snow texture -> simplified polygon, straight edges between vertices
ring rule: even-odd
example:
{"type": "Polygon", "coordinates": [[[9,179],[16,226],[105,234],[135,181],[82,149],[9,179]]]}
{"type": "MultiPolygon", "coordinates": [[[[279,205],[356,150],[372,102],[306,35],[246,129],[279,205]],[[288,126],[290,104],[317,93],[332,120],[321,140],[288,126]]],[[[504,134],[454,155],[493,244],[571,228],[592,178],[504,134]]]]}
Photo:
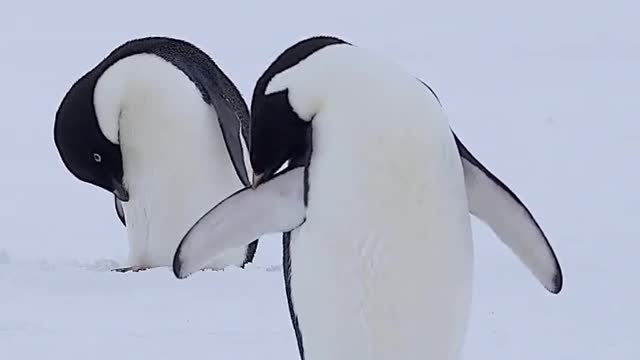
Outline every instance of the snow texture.
{"type": "Polygon", "coordinates": [[[635,167],[640,149],[638,97],[640,47],[637,3],[630,1],[591,2],[547,0],[527,3],[490,0],[462,5],[439,1],[347,2],[334,0],[317,2],[230,2],[174,3],[109,1],[101,5],[60,0],[40,3],[8,2],[0,12],[1,62],[0,180],[4,205],[0,210],[0,359],[52,359],[297,359],[294,334],[289,321],[280,264],[280,242],[275,235],[262,242],[255,264],[244,270],[232,268],[222,272],[200,272],[185,280],[176,280],[168,268],[124,274],[107,271],[127,258],[125,232],[114,211],[112,195],[72,178],[54,150],[52,132],[55,109],[71,84],[122,42],[138,36],[165,35],[189,40],[210,54],[250,100],[255,79],[282,50],[301,38],[317,34],[332,34],[387,55],[427,82],[439,95],[455,132],[480,161],[508,184],[529,207],[547,234],[563,266],[565,285],[560,295],[549,294],[483,224],[473,221],[476,255],[473,312],[465,349],[465,359],[639,360],[640,284],[638,277],[640,173],[635,167]]]}

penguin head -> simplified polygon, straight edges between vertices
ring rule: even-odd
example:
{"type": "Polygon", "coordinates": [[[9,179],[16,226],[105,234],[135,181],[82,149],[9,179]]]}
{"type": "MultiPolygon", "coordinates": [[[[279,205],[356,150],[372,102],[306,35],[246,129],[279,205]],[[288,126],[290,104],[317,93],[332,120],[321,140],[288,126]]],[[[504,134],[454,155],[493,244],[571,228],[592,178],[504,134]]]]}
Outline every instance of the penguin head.
{"type": "Polygon", "coordinates": [[[307,161],[311,150],[311,122],[322,104],[322,98],[319,87],[315,86],[313,81],[315,76],[313,69],[305,68],[298,65],[317,51],[327,46],[341,44],[351,45],[337,37],[319,36],[303,40],[288,48],[270,65],[257,82],[253,94],[251,108],[251,142],[250,159],[254,173],[253,187],[270,179],[287,161],[299,163],[307,161]]]}
{"type": "Polygon", "coordinates": [[[92,73],[89,73],[75,83],[63,99],[56,113],[54,129],[54,140],[61,159],[69,171],[80,180],[94,185],[113,193],[120,201],[129,201],[129,194],[123,183],[123,176],[122,153],[119,145],[105,136],[98,122],[93,102],[93,93],[95,81],[91,81],[92,73]]]}

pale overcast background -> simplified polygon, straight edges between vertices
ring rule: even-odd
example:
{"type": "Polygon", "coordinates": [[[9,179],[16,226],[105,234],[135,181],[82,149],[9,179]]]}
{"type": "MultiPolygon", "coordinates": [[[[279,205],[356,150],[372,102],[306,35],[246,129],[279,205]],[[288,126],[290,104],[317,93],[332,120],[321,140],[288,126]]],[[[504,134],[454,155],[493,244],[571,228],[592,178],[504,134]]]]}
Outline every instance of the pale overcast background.
{"type": "Polygon", "coordinates": [[[236,1],[176,2],[143,1],[57,2],[4,2],[0,7],[0,134],[2,205],[0,215],[0,359],[48,359],[190,359],[298,359],[282,286],[279,241],[263,242],[255,267],[246,270],[204,274],[185,281],[175,280],[166,268],[138,274],[112,274],[101,265],[122,260],[128,251],[124,230],[115,215],[110,194],[76,180],[64,167],[54,147],[52,129],[56,109],[69,86],[122,42],[142,36],[161,35],[189,40],[210,55],[249,100],[255,80],[282,50],[304,37],[321,34],[334,35],[385,54],[431,85],[442,101],[455,131],[470,150],[524,200],[550,238],[565,273],[565,288],[559,296],[549,295],[487,228],[474,220],[477,268],[472,320],[467,339],[465,359],[629,359],[639,359],[640,287],[638,264],[640,245],[638,184],[640,55],[640,8],[635,1],[484,1],[460,3],[437,1],[348,2],[335,0],[314,2],[236,1]]]}

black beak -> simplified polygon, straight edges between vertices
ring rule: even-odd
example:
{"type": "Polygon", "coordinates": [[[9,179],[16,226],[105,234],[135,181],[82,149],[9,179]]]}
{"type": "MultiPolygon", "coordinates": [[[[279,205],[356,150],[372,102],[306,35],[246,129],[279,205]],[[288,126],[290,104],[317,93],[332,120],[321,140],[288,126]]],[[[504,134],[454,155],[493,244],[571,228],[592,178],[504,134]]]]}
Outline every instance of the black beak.
{"type": "Polygon", "coordinates": [[[122,202],[126,202],[129,201],[129,194],[127,190],[121,182],[113,180],[113,185],[114,189],[113,191],[114,195],[122,202]]]}
{"type": "Polygon", "coordinates": [[[264,180],[262,179],[265,179],[264,174],[265,173],[259,174],[254,173],[253,175],[252,184],[252,189],[254,189],[258,187],[264,180]]]}
{"type": "Polygon", "coordinates": [[[251,187],[254,189],[258,187],[260,185],[272,179],[278,169],[276,168],[275,170],[269,169],[261,173],[254,173],[253,176],[252,183],[251,187]]]}

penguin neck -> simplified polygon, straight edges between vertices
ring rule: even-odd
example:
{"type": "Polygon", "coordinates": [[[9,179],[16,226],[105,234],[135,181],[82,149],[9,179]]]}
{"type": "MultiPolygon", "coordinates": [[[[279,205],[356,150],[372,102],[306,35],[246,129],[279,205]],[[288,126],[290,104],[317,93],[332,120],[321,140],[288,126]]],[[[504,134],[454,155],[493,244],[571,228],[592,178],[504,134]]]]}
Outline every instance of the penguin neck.
{"type": "MultiPolygon", "coordinates": [[[[119,91],[112,98],[117,99],[119,140],[123,158],[124,182],[129,192],[130,200],[124,204],[130,248],[129,261],[132,265],[150,267],[170,265],[177,244],[197,219],[226,196],[242,186],[229,159],[215,110],[205,102],[195,85],[183,73],[161,58],[151,55],[139,55],[121,60],[103,75],[105,88],[110,84],[121,84],[113,87],[119,91]]],[[[217,268],[214,260],[212,267],[217,268]]]]}

